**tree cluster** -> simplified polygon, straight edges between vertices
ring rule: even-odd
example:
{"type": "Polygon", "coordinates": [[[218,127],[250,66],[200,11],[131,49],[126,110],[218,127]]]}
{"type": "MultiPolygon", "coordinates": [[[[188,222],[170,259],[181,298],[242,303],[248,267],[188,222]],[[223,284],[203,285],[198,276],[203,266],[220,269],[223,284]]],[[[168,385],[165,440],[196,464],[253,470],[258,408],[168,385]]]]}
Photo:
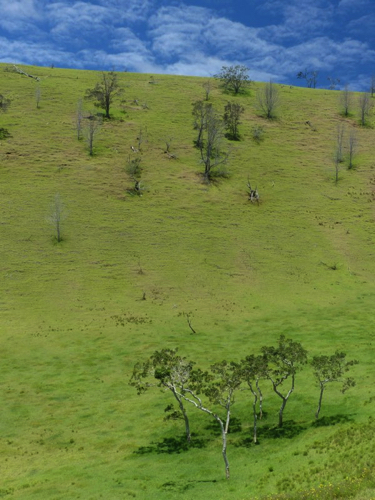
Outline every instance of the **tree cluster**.
{"type": "MultiPolygon", "coordinates": [[[[184,420],[187,443],[191,441],[191,430],[186,406],[190,405],[214,419],[220,428],[222,443],[222,452],[226,476],[229,480],[230,470],[227,454],[227,435],[229,431],[232,409],[239,393],[246,391],[252,395],[249,400],[251,404],[252,438],[256,444],[258,420],[262,418],[264,400],[262,388],[266,383],[270,383],[273,391],[281,400],[278,416],[278,427],[283,428],[284,410],[295,388],[297,375],[308,362],[307,352],[300,343],[281,335],[276,346],[263,346],[259,355],[250,354],[238,362],[224,360],[212,365],[208,371],[197,367],[195,362],[179,355],[177,349],[164,349],[156,352],[144,362],[135,364],[130,382],[140,395],[152,387],[157,387],[172,394],[178,408],[174,409],[173,405],[168,405],[166,411],[170,412],[170,418],[180,418],[184,420]]],[[[315,415],[318,419],[321,408],[324,390],[329,383],[336,382],[341,384],[343,392],[355,385],[353,378],[346,377],[346,373],[357,361],[346,361],[346,353],[336,351],[332,356],[314,356],[311,363],[315,380],[320,389],[318,406],[315,415]]]]}

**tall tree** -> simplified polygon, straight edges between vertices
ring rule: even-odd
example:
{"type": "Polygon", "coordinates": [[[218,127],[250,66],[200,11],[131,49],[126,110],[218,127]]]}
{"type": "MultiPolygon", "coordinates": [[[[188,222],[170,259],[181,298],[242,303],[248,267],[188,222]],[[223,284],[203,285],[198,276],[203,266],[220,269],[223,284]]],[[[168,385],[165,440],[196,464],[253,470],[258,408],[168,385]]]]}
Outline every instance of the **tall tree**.
{"type": "Polygon", "coordinates": [[[218,74],[214,75],[214,78],[218,79],[221,83],[223,88],[227,91],[232,92],[236,95],[241,92],[245,90],[245,88],[249,86],[251,82],[250,78],[248,74],[249,70],[245,65],[234,65],[230,66],[223,66],[218,74]]]}
{"type": "Polygon", "coordinates": [[[239,140],[240,138],[238,127],[239,127],[241,115],[244,113],[244,107],[237,103],[232,102],[228,102],[225,107],[224,110],[223,120],[227,131],[227,138],[234,140],[239,140]]]}
{"type": "Polygon", "coordinates": [[[90,156],[94,155],[93,144],[94,146],[94,141],[100,130],[101,126],[101,120],[94,112],[90,112],[90,113],[87,117],[86,133],[87,143],[89,151],[90,156]]]}
{"type": "Polygon", "coordinates": [[[221,169],[228,162],[228,153],[222,150],[223,128],[223,122],[217,114],[212,108],[208,108],[207,112],[203,138],[201,140],[199,148],[200,150],[201,160],[204,166],[204,181],[208,183],[216,176],[226,176],[225,171],[221,169]]]}
{"type": "Polygon", "coordinates": [[[367,122],[367,119],[373,106],[373,104],[368,93],[362,92],[359,97],[358,103],[360,114],[361,122],[362,126],[365,126],[367,122]]]}
{"type": "Polygon", "coordinates": [[[275,112],[279,104],[279,93],[278,89],[274,83],[271,81],[266,83],[264,87],[260,88],[257,93],[257,99],[258,105],[260,109],[269,120],[275,117],[275,112]]]}
{"type": "Polygon", "coordinates": [[[319,400],[316,412],[314,417],[318,418],[320,413],[324,391],[328,383],[336,382],[341,384],[341,392],[343,393],[351,387],[355,386],[355,382],[353,378],[344,376],[354,364],[358,364],[357,360],[346,361],[346,353],[337,351],[333,355],[329,356],[326,355],[314,356],[311,362],[314,375],[320,388],[319,400]]]}
{"type": "Polygon", "coordinates": [[[288,401],[295,388],[295,378],[297,373],[307,361],[307,352],[300,343],[286,338],[282,334],[279,339],[277,347],[262,346],[262,351],[266,365],[265,374],[272,384],[274,392],[281,398],[282,402],[279,412],[279,421],[278,425],[281,429],[283,425],[283,414],[288,401]],[[285,381],[290,378],[291,381],[289,389],[283,395],[281,388],[285,381]]]}
{"type": "Polygon", "coordinates": [[[117,74],[113,71],[106,73],[102,71],[102,76],[100,81],[96,83],[95,87],[92,89],[87,89],[85,97],[87,99],[91,99],[95,100],[95,106],[99,107],[105,110],[105,117],[109,119],[110,117],[110,108],[112,103],[114,99],[122,90],[119,85],[117,79],[117,74]]]}
{"type": "Polygon", "coordinates": [[[189,444],[191,437],[190,426],[187,413],[183,403],[183,397],[185,386],[190,380],[191,373],[194,362],[189,361],[177,354],[177,349],[164,349],[160,351],[155,351],[151,357],[143,363],[137,363],[134,367],[132,376],[130,380],[129,384],[137,389],[138,394],[142,394],[151,387],[158,387],[164,390],[170,391],[177,402],[181,415],[184,419],[185,425],[186,438],[189,444]]]}
{"type": "Polygon", "coordinates": [[[300,71],[297,75],[298,80],[299,79],[304,79],[306,82],[308,88],[313,88],[315,89],[317,84],[317,80],[319,72],[315,70],[309,72],[306,68],[304,71],[300,71]]]}

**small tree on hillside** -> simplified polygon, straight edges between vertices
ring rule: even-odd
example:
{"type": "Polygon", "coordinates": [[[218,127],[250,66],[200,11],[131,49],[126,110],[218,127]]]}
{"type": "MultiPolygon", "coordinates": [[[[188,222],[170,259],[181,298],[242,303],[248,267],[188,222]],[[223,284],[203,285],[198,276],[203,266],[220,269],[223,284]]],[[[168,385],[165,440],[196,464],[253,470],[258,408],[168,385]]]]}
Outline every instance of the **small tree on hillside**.
{"type": "Polygon", "coordinates": [[[194,120],[193,124],[194,128],[198,132],[197,138],[194,142],[196,147],[200,149],[203,144],[203,133],[206,128],[207,124],[207,118],[209,113],[211,113],[212,108],[212,104],[200,100],[193,103],[193,108],[192,112],[194,120]]]}
{"type": "Polygon", "coordinates": [[[339,101],[340,99],[340,105],[343,111],[344,116],[349,116],[351,107],[352,106],[353,96],[352,92],[349,90],[349,86],[345,85],[344,89],[340,92],[339,101]]]}
{"type": "Polygon", "coordinates": [[[8,109],[11,103],[11,101],[10,99],[5,97],[4,95],[0,94],[0,112],[6,112],[8,109]]]}
{"type": "Polygon", "coordinates": [[[218,74],[214,75],[214,78],[219,79],[223,87],[227,91],[232,92],[236,95],[244,90],[250,85],[251,81],[248,74],[249,70],[245,65],[234,65],[230,66],[223,66],[218,74]]]}
{"type": "Polygon", "coordinates": [[[62,223],[66,216],[66,211],[61,199],[60,194],[56,193],[53,204],[52,203],[50,213],[47,218],[48,222],[52,225],[56,233],[56,240],[59,244],[63,240],[62,233],[62,223]]]}
{"type": "Polygon", "coordinates": [[[100,130],[101,126],[101,120],[94,112],[90,112],[90,113],[87,117],[86,131],[87,143],[89,151],[90,156],[94,155],[93,154],[93,150],[94,140],[98,134],[100,130]]]}
{"type": "Polygon", "coordinates": [[[370,95],[367,93],[361,93],[359,97],[358,104],[359,109],[360,113],[361,125],[365,126],[367,122],[367,119],[373,106],[373,104],[370,99],[370,95]]]}
{"type": "Polygon", "coordinates": [[[36,106],[38,110],[40,108],[41,94],[41,89],[39,85],[36,87],[35,94],[36,106]]]}
{"type": "Polygon", "coordinates": [[[371,96],[373,99],[375,92],[375,75],[373,75],[371,76],[370,89],[371,96]]]}
{"type": "Polygon", "coordinates": [[[337,86],[340,82],[340,79],[338,78],[333,77],[329,77],[327,78],[330,83],[329,84],[329,90],[335,90],[337,86]]]}
{"type": "Polygon", "coordinates": [[[92,89],[87,89],[85,97],[87,99],[92,99],[96,101],[95,106],[99,107],[105,110],[105,117],[109,119],[110,117],[110,108],[112,103],[114,99],[122,90],[119,85],[117,79],[117,74],[113,71],[106,73],[102,71],[102,76],[100,81],[96,83],[95,87],[92,89]]]}
{"type": "Polygon", "coordinates": [[[348,169],[352,169],[353,167],[353,161],[358,149],[358,142],[356,130],[352,128],[350,131],[349,135],[348,146],[348,158],[349,162],[348,169]]]}
{"type": "Polygon", "coordinates": [[[343,144],[345,127],[341,124],[340,123],[337,127],[336,142],[334,155],[335,173],[335,182],[337,185],[339,178],[339,166],[341,162],[342,164],[343,158],[343,144]]]}
{"type": "Polygon", "coordinates": [[[228,102],[225,107],[224,111],[223,119],[227,133],[227,138],[234,140],[239,140],[240,138],[238,128],[240,121],[241,116],[244,112],[244,107],[239,104],[232,102],[228,102]]]}
{"type": "Polygon", "coordinates": [[[211,107],[207,114],[203,140],[201,140],[200,149],[201,160],[204,166],[204,174],[203,174],[205,182],[209,182],[215,177],[223,177],[227,176],[226,170],[223,170],[223,166],[227,163],[229,154],[226,152],[222,151],[223,125],[222,121],[214,110],[211,107]]]}
{"type": "Polygon", "coordinates": [[[315,70],[309,72],[306,68],[304,71],[300,71],[297,75],[298,80],[299,79],[304,79],[306,82],[308,88],[313,88],[315,89],[317,84],[317,80],[319,72],[315,70]]]}
{"type": "MultiPolygon", "coordinates": [[[[184,420],[185,424],[185,429],[187,442],[189,443],[191,439],[190,424],[183,402],[183,397],[185,386],[190,380],[191,373],[194,363],[177,354],[177,349],[164,349],[160,351],[155,351],[153,355],[143,363],[137,363],[134,367],[132,376],[129,382],[129,384],[137,389],[137,393],[141,394],[145,392],[151,387],[158,387],[163,390],[170,391],[178,404],[180,415],[184,420]]],[[[171,409],[167,406],[167,410],[171,409]]]]}
{"type": "Polygon", "coordinates": [[[261,111],[267,117],[265,118],[271,119],[275,117],[275,112],[279,104],[279,93],[278,89],[274,83],[271,81],[267,83],[266,82],[265,86],[258,90],[257,95],[257,99],[258,105],[261,111]]]}
{"type": "Polygon", "coordinates": [[[82,135],[83,115],[83,106],[82,99],[79,99],[77,104],[76,117],[76,123],[77,139],[80,140],[82,139],[82,135]]]}
{"type": "Polygon", "coordinates": [[[202,86],[205,92],[205,100],[208,101],[209,99],[212,88],[212,85],[210,80],[208,80],[202,84],[202,86]]]}
{"type": "Polygon", "coordinates": [[[341,384],[341,392],[343,393],[351,387],[355,386],[355,382],[353,378],[343,376],[349,371],[351,366],[358,364],[358,360],[345,361],[346,353],[337,351],[333,355],[329,356],[324,355],[314,356],[311,363],[314,375],[320,388],[320,393],[318,405],[315,415],[317,419],[320,413],[324,391],[328,383],[336,382],[341,384]]]}
{"type": "Polygon", "coordinates": [[[281,398],[282,402],[279,412],[279,421],[278,425],[281,429],[283,425],[283,413],[288,400],[290,396],[293,392],[295,387],[295,378],[297,373],[307,361],[307,352],[300,343],[286,338],[282,334],[279,339],[277,347],[272,347],[265,346],[261,348],[266,365],[265,372],[266,378],[270,380],[272,384],[274,392],[281,398]],[[283,394],[280,388],[289,377],[291,381],[290,387],[287,392],[283,394]]]}

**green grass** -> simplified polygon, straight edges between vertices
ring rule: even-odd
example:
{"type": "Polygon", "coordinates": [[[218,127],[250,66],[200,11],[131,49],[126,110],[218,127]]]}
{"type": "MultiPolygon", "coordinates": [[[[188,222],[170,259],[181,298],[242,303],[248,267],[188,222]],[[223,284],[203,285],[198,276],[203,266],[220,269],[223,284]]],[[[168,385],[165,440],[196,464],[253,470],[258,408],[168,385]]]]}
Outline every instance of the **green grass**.
{"type": "MultiPolygon", "coordinates": [[[[242,141],[234,142],[229,169],[232,177],[209,186],[202,183],[199,156],[193,146],[192,101],[204,98],[203,79],[160,75],[152,86],[149,75],[121,73],[118,78],[124,88],[125,114],[117,100],[112,109],[112,121],[105,121],[90,158],[84,141],[76,141],[75,108],[86,89],[94,86],[100,75],[94,72],[30,67],[26,71],[41,77],[41,109],[36,109],[34,80],[4,70],[0,64],[1,93],[12,98],[12,105],[0,121],[13,137],[0,141],[1,348],[0,497],[26,500],[101,499],[252,498],[275,494],[310,495],[322,484],[343,488],[347,476],[360,485],[347,498],[368,500],[375,497],[375,485],[369,480],[360,480],[363,469],[374,469],[374,423],[368,419],[374,414],[374,213],[374,128],[360,128],[357,115],[343,119],[338,106],[338,92],[280,86],[281,104],[277,120],[267,121],[256,111],[256,83],[246,95],[233,97],[223,94],[215,81],[211,95],[214,106],[221,111],[229,98],[246,107],[240,130],[242,141]],[[314,426],[314,414],[318,393],[307,367],[301,374],[284,414],[290,434],[275,438],[279,400],[266,387],[264,407],[268,417],[260,423],[260,446],[249,445],[251,405],[246,393],[240,395],[232,410],[242,429],[229,435],[230,482],[225,481],[220,448],[220,437],[209,418],[189,408],[194,441],[189,451],[182,446],[183,423],[162,420],[170,396],[154,390],[138,397],[128,383],[133,365],[162,347],[179,348],[181,354],[195,359],[203,369],[224,358],[236,360],[276,341],[281,333],[302,343],[311,355],[343,350],[361,362],[352,371],[358,386],[342,395],[334,385],[327,389],[321,415],[327,425],[314,426]],[[339,183],[335,186],[333,156],[336,127],[339,121],[358,128],[360,152],[351,171],[342,165],[339,183]],[[147,189],[142,198],[126,194],[132,184],[124,169],[141,126],[149,138],[142,151],[142,180],[147,189]],[[62,242],[57,244],[47,219],[57,191],[67,209],[62,242]],[[246,193],[247,176],[260,192],[261,206],[249,204],[246,193]],[[264,140],[256,144],[251,131],[256,124],[265,128],[264,140]],[[167,159],[164,138],[174,137],[170,149],[179,159],[167,159]],[[190,312],[196,335],[192,335],[183,313],[190,312]],[[149,110],[133,104],[134,99],[148,104],[149,110]]],[[[324,491],[317,498],[334,498],[324,491]]]]}

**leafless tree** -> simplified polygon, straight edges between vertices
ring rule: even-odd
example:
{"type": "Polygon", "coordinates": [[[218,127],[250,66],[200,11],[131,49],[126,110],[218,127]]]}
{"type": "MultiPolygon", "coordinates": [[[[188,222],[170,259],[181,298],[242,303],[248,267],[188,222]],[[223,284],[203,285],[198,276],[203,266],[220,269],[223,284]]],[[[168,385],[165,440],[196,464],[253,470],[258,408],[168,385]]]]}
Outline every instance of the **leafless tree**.
{"type": "Polygon", "coordinates": [[[215,177],[223,177],[227,176],[227,171],[222,167],[227,163],[229,154],[222,151],[223,123],[213,108],[209,108],[209,111],[206,117],[206,125],[204,131],[204,135],[199,148],[200,150],[201,160],[204,166],[204,181],[208,183],[215,177]]]}
{"type": "Polygon", "coordinates": [[[373,99],[375,92],[375,75],[374,73],[371,77],[371,81],[370,88],[371,96],[373,99]]]}
{"type": "Polygon", "coordinates": [[[210,96],[210,93],[212,89],[211,81],[209,80],[208,80],[202,84],[203,89],[204,87],[205,95],[205,100],[208,101],[210,96]]]}
{"type": "Polygon", "coordinates": [[[268,119],[271,119],[275,117],[275,112],[279,104],[279,93],[278,89],[274,83],[271,81],[266,83],[264,87],[260,88],[257,93],[257,98],[258,106],[268,119]]]}
{"type": "Polygon", "coordinates": [[[122,90],[119,85],[117,79],[117,74],[113,71],[107,73],[103,72],[102,75],[101,80],[97,83],[93,89],[87,89],[85,98],[95,100],[95,106],[105,109],[105,117],[109,119],[110,117],[110,108],[112,103],[114,99],[122,90]]]}
{"type": "Polygon", "coordinates": [[[369,94],[364,92],[360,94],[358,102],[362,126],[366,126],[366,121],[369,115],[373,105],[370,99],[370,95],[369,94]]]}
{"type": "Polygon", "coordinates": [[[349,162],[348,169],[352,169],[353,167],[353,161],[358,149],[358,142],[356,130],[353,127],[350,131],[349,135],[348,146],[348,156],[349,162]]]}
{"type": "Polygon", "coordinates": [[[315,70],[313,71],[308,71],[306,68],[304,71],[300,71],[297,75],[298,80],[299,79],[303,79],[306,81],[308,89],[309,88],[313,88],[315,89],[317,84],[317,80],[319,72],[315,70]]]}
{"type": "Polygon", "coordinates": [[[211,112],[212,104],[200,100],[193,103],[193,108],[192,112],[194,120],[193,127],[194,125],[194,129],[198,131],[197,139],[194,142],[195,146],[198,148],[202,147],[203,133],[206,127],[207,121],[207,117],[211,112]]]}
{"type": "Polygon", "coordinates": [[[343,144],[345,128],[344,125],[340,124],[337,126],[336,141],[335,150],[334,154],[335,174],[335,181],[336,185],[339,179],[339,165],[343,160],[343,144]]]}
{"type": "Polygon", "coordinates": [[[146,143],[147,141],[147,128],[144,128],[141,126],[138,133],[137,139],[138,151],[142,151],[142,144],[146,143]]]}
{"type": "Polygon", "coordinates": [[[86,132],[87,142],[90,156],[94,155],[93,154],[93,148],[94,140],[98,134],[100,130],[101,126],[101,119],[92,111],[87,117],[86,132]]]}
{"type": "Polygon", "coordinates": [[[41,89],[39,85],[36,88],[35,92],[36,106],[38,110],[40,107],[41,93],[41,89]]]}
{"type": "Polygon", "coordinates": [[[340,106],[342,107],[344,115],[349,116],[352,104],[353,98],[352,100],[353,95],[351,91],[349,90],[349,86],[346,84],[344,88],[340,93],[340,97],[339,98],[340,102],[340,106]]]}
{"type": "Polygon", "coordinates": [[[77,104],[76,117],[76,125],[77,135],[77,139],[80,140],[82,139],[82,135],[83,115],[83,106],[82,99],[79,99],[77,104]]]}
{"type": "Polygon", "coordinates": [[[335,90],[337,86],[340,82],[340,79],[338,78],[330,77],[326,78],[328,79],[330,83],[329,86],[329,90],[335,90]]]}
{"type": "Polygon", "coordinates": [[[47,218],[48,221],[53,227],[56,232],[56,241],[60,243],[63,239],[62,234],[62,223],[66,216],[66,211],[64,206],[61,200],[60,194],[56,193],[54,200],[51,206],[50,214],[47,218]]]}

